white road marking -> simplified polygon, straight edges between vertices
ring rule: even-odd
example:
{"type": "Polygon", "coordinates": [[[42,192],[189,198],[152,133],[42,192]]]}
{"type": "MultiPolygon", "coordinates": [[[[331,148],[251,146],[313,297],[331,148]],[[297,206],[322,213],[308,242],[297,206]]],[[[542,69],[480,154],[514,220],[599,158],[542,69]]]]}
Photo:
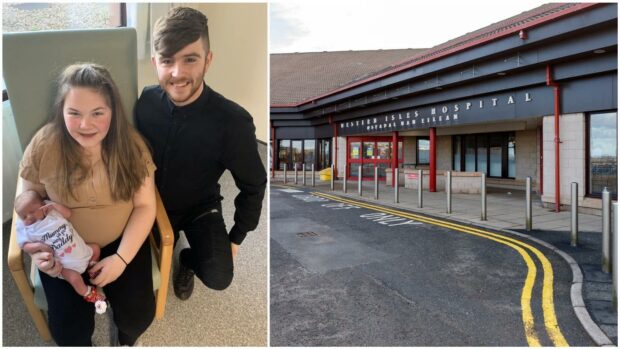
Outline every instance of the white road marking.
{"type": "Polygon", "coordinates": [[[304,191],[293,189],[279,189],[279,191],[280,191],[288,193],[301,193],[304,191]]]}

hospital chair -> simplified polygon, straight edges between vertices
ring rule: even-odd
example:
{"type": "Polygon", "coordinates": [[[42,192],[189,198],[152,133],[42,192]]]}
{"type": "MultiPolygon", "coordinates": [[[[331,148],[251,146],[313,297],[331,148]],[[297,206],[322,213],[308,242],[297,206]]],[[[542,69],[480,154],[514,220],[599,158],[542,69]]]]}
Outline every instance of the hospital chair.
{"type": "MultiPolygon", "coordinates": [[[[51,31],[3,34],[3,74],[14,118],[19,141],[23,150],[36,131],[46,123],[52,110],[53,101],[56,93],[56,82],[59,75],[66,66],[78,62],[95,62],[108,68],[118,86],[129,121],[133,123],[133,110],[137,97],[137,52],[136,33],[133,28],[117,28],[113,29],[51,31]]],[[[40,335],[44,340],[49,341],[51,337],[47,323],[42,311],[46,309],[47,305],[42,287],[32,265],[30,281],[24,267],[24,256],[16,241],[15,223],[17,215],[13,212],[10,240],[8,252],[8,266],[26,306],[40,335]]],[[[171,226],[159,194],[156,193],[157,201],[156,228],[150,235],[154,259],[153,268],[154,289],[156,289],[156,319],[163,319],[170,276],[174,240],[171,226]]],[[[22,181],[18,178],[17,193],[21,192],[22,181]]]]}

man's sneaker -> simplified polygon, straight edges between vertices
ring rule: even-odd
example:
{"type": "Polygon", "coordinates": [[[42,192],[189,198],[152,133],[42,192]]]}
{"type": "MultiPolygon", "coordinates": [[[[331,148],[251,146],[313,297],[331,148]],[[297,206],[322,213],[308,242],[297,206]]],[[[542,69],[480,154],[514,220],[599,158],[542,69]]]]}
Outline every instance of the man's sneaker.
{"type": "Polygon", "coordinates": [[[192,294],[194,286],[194,271],[190,268],[186,266],[186,264],[189,258],[190,249],[186,248],[180,252],[179,261],[179,270],[175,278],[173,283],[175,295],[182,300],[187,300],[192,294]]]}

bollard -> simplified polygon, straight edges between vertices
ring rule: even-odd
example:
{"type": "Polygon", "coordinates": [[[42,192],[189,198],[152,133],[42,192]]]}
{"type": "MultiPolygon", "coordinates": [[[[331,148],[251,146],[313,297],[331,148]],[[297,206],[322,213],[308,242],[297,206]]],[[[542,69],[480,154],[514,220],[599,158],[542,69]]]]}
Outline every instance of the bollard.
{"type": "Polygon", "coordinates": [[[610,193],[606,186],[602,192],[602,218],[603,222],[602,233],[602,270],[607,273],[610,273],[611,269],[610,267],[611,261],[610,257],[611,253],[611,233],[610,210],[611,206],[610,193]]]}
{"type": "Polygon", "coordinates": [[[311,183],[312,187],[315,187],[315,168],[314,164],[312,164],[311,169],[312,176],[311,179],[311,183]]]}
{"type": "Polygon", "coordinates": [[[362,165],[359,166],[358,177],[358,192],[359,196],[362,196],[362,165]]]}
{"type": "Polygon", "coordinates": [[[571,246],[576,247],[578,244],[578,183],[574,182],[571,182],[571,246]]]}
{"type": "Polygon", "coordinates": [[[330,168],[331,170],[330,188],[331,190],[332,192],[334,189],[334,164],[332,164],[330,168]]]}
{"type": "Polygon", "coordinates": [[[531,177],[527,176],[529,177],[526,177],[526,225],[526,231],[531,231],[532,229],[532,216],[531,195],[531,177]]]}
{"type": "Polygon", "coordinates": [[[452,175],[451,171],[446,171],[446,180],[445,184],[446,188],[447,202],[446,201],[447,207],[447,214],[451,214],[452,203],[451,196],[452,192],[451,194],[452,175]]]}
{"type": "Polygon", "coordinates": [[[487,220],[487,212],[486,191],[486,175],[485,173],[481,173],[481,218],[482,222],[487,220]]]}
{"type": "Polygon", "coordinates": [[[287,182],[287,165],[285,162],[284,167],[284,184],[288,183],[287,182]]]}
{"type": "Polygon", "coordinates": [[[343,175],[343,193],[347,194],[347,179],[346,172],[344,177],[343,175]]]}
{"type": "Polygon", "coordinates": [[[418,170],[418,207],[421,208],[423,207],[423,193],[422,195],[423,189],[423,172],[422,170],[418,170]]]}
{"type": "Polygon", "coordinates": [[[397,168],[395,168],[394,177],[394,201],[395,203],[399,203],[399,169],[397,168]]]}
{"type": "Polygon", "coordinates": [[[374,196],[375,200],[378,200],[379,196],[378,183],[378,167],[375,166],[374,171],[374,196]]]}
{"type": "Polygon", "coordinates": [[[306,163],[302,164],[302,183],[304,187],[306,184],[306,175],[305,164],[306,163]]]}
{"type": "Polygon", "coordinates": [[[298,183],[298,172],[296,164],[294,164],[294,184],[297,185],[298,183]]]}
{"type": "Polygon", "coordinates": [[[618,246],[618,232],[619,228],[618,213],[618,203],[613,203],[613,224],[612,249],[612,265],[611,272],[612,270],[613,288],[612,299],[613,307],[617,309],[617,288],[618,268],[617,270],[618,262],[618,256],[617,252],[618,246]]]}

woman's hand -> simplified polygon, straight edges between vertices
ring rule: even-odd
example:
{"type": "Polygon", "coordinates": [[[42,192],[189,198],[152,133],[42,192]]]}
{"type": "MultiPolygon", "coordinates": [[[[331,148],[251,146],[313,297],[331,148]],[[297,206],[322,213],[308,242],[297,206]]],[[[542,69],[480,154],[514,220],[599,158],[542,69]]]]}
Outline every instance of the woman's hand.
{"type": "Polygon", "coordinates": [[[116,255],[112,255],[103,259],[96,264],[88,270],[90,275],[96,275],[96,277],[90,279],[91,283],[99,287],[103,287],[112,282],[116,280],[124,271],[126,267],[125,263],[116,255]]]}

